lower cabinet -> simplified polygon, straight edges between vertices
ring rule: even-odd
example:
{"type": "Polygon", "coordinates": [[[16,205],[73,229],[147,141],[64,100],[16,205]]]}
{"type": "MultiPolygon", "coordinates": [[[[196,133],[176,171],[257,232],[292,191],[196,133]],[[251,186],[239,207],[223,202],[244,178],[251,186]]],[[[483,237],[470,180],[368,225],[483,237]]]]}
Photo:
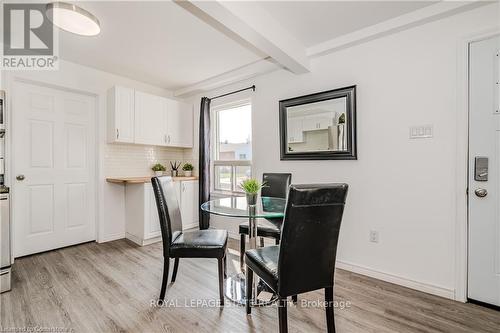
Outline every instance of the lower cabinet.
{"type": "MultiPolygon", "coordinates": [[[[125,202],[126,238],[141,246],[161,241],[161,234],[158,215],[154,193],[151,183],[145,183],[143,184],[127,184],[125,192],[125,202]]],[[[198,227],[198,180],[192,180],[190,181],[176,181],[174,183],[181,212],[183,230],[198,227]]]]}

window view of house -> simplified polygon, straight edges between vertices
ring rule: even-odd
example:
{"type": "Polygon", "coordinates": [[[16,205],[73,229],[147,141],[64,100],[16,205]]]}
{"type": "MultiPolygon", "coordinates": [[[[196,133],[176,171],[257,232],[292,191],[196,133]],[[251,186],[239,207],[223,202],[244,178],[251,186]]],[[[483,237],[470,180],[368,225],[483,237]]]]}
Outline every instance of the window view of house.
{"type": "Polygon", "coordinates": [[[241,182],[251,176],[252,143],[251,134],[251,104],[247,102],[226,107],[222,107],[215,111],[216,115],[214,155],[214,191],[242,192],[239,186],[241,182]]]}

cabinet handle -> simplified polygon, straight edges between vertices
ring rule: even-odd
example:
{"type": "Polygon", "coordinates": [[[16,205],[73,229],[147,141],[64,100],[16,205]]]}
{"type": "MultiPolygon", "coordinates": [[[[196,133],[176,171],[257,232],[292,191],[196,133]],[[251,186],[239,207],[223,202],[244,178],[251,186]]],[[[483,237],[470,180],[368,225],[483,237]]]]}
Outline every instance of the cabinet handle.
{"type": "Polygon", "coordinates": [[[116,138],[119,139],[119,129],[116,129],[116,138]]]}
{"type": "Polygon", "coordinates": [[[167,135],[164,135],[164,142],[167,143],[167,135]]]}
{"type": "Polygon", "coordinates": [[[168,143],[170,143],[171,139],[170,140],[170,135],[168,135],[168,143]]]}

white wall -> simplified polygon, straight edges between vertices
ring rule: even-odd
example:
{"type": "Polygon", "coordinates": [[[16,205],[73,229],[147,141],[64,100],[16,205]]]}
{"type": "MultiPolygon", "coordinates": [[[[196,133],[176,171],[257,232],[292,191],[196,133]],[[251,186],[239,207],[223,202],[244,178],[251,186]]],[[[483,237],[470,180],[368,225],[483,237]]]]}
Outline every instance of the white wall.
{"type": "MultiPolygon", "coordinates": [[[[499,26],[498,4],[493,4],[340,51],[312,60],[312,73],[297,76],[285,71],[279,71],[204,94],[210,96],[255,84],[257,89],[253,96],[253,157],[254,175],[260,179],[262,172],[293,172],[293,183],[347,182],[350,186],[340,239],[338,258],[341,266],[394,282],[447,297],[453,298],[455,290],[455,253],[456,189],[457,87],[458,46],[463,38],[499,26]],[[279,161],[278,106],[279,100],[357,84],[358,161],[279,161]],[[434,125],[434,138],[409,140],[409,126],[427,124],[434,125]],[[369,230],[377,230],[381,234],[379,243],[369,243],[369,230]]],[[[200,95],[191,100],[198,109],[200,95]]],[[[213,226],[221,225],[221,219],[213,218],[213,226]]],[[[237,224],[233,223],[230,232],[236,233],[237,224]]]]}
{"type": "Polygon", "coordinates": [[[121,85],[137,89],[142,91],[167,97],[171,96],[171,92],[166,90],[137,81],[69,62],[61,61],[58,71],[26,71],[2,72],[6,84],[7,90],[10,96],[9,86],[13,79],[19,78],[93,94],[97,95],[98,105],[98,123],[99,179],[98,183],[99,201],[99,218],[98,241],[104,241],[123,238],[125,234],[124,186],[107,183],[104,179],[109,176],[146,176],[152,174],[150,167],[156,161],[166,163],[170,160],[183,160],[183,149],[177,149],[145,146],[108,144],[106,140],[106,94],[108,89],[115,85],[121,85]]]}

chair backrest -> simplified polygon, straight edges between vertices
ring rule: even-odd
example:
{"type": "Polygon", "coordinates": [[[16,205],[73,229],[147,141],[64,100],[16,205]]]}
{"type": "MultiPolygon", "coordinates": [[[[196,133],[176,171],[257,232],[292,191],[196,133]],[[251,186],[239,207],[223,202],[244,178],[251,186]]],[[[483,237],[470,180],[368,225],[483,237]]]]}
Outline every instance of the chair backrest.
{"type": "Polygon", "coordinates": [[[281,236],[278,266],[278,294],[283,297],[328,287],[332,287],[335,267],[336,253],[343,212],[348,189],[348,184],[316,184],[314,185],[291,185],[288,196],[281,236]]]}
{"type": "Polygon", "coordinates": [[[173,182],[172,177],[168,176],[164,176],[160,177],[154,177],[151,179],[157,207],[163,243],[164,255],[168,256],[170,245],[182,231],[182,221],[177,196],[173,182]]]}
{"type": "Polygon", "coordinates": [[[267,186],[263,187],[261,191],[261,196],[265,197],[269,197],[286,198],[288,192],[288,188],[291,183],[291,179],[292,175],[289,173],[263,173],[263,183],[265,182],[267,186]]]}

